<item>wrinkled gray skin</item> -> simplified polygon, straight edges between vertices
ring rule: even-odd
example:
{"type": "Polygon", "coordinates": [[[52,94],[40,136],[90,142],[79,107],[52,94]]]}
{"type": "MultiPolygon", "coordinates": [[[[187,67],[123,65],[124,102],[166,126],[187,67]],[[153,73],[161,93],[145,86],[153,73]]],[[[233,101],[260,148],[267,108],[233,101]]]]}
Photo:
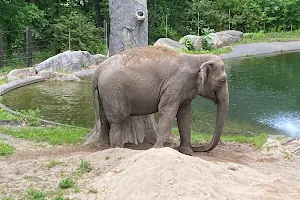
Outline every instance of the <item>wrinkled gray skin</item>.
{"type": "Polygon", "coordinates": [[[162,47],[157,47],[152,46],[131,49],[124,52],[120,55],[116,55],[109,58],[100,64],[95,72],[93,80],[93,93],[98,92],[101,125],[100,138],[103,138],[99,145],[103,148],[114,147],[123,147],[121,132],[121,127],[123,123],[129,116],[142,115],[159,112],[158,135],[154,148],[159,148],[164,147],[170,136],[173,120],[177,119],[181,142],[179,147],[179,151],[185,154],[190,154],[194,151],[209,151],[216,147],[220,139],[228,109],[229,99],[227,83],[227,76],[224,70],[224,63],[218,56],[212,55],[194,55],[181,53],[162,47]],[[213,138],[210,143],[197,147],[191,147],[190,143],[191,127],[191,101],[198,95],[213,100],[217,105],[217,114],[215,131],[213,138]]]}

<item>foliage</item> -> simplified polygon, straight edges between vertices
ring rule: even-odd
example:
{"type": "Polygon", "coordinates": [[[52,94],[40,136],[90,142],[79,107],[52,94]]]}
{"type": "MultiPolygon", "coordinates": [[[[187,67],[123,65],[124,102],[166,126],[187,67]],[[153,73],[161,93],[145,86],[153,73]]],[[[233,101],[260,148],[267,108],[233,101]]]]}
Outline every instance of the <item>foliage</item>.
{"type": "Polygon", "coordinates": [[[0,109],[0,119],[3,120],[8,120],[15,121],[19,118],[18,117],[12,114],[7,112],[2,109],[0,109]]]}
{"type": "Polygon", "coordinates": [[[88,51],[93,54],[100,53],[106,53],[106,48],[99,36],[102,32],[102,29],[98,28],[91,22],[89,20],[86,16],[79,12],[74,11],[69,14],[65,16],[61,16],[58,23],[54,24],[52,29],[54,37],[54,42],[55,46],[59,46],[62,51],[65,51],[69,49],[69,38],[71,45],[71,50],[84,50],[88,51]]]}
{"type": "MultiPolygon", "coordinates": [[[[24,52],[24,31],[26,26],[32,27],[34,44],[39,47],[45,47],[40,52],[48,52],[45,54],[34,56],[34,64],[61,51],[69,50],[69,29],[71,38],[71,50],[87,50],[93,53],[101,53],[105,54],[106,50],[102,40],[103,34],[103,20],[109,20],[108,0],[81,1],[75,0],[48,0],[32,1],[6,0],[0,2],[0,28],[3,32],[5,47],[7,58],[11,58],[17,57],[24,52]]],[[[217,0],[213,1],[209,0],[148,0],[149,26],[149,43],[151,44],[161,37],[167,37],[177,40],[186,34],[207,35],[204,31],[212,29],[219,31],[229,29],[233,29],[245,32],[257,32],[263,30],[265,34],[271,32],[275,32],[296,30],[300,28],[300,0],[217,0]]],[[[19,67],[24,65],[24,60],[22,56],[22,59],[15,60],[12,59],[11,64],[19,67]]],[[[251,37],[256,37],[259,35],[252,35],[251,37]]],[[[209,39],[205,42],[209,45],[209,39]]]]}
{"type": "Polygon", "coordinates": [[[75,182],[72,178],[68,177],[64,179],[59,182],[59,187],[63,189],[71,188],[71,187],[75,186],[75,182]]]}
{"type": "Polygon", "coordinates": [[[55,127],[26,127],[22,128],[4,127],[0,127],[0,132],[17,137],[40,142],[43,141],[48,143],[52,145],[75,144],[77,144],[83,141],[84,137],[87,135],[89,130],[84,128],[78,128],[64,127],[59,126],[55,127]]]}
{"type": "Polygon", "coordinates": [[[31,109],[27,110],[23,110],[19,111],[23,116],[18,117],[23,121],[30,126],[38,126],[40,125],[40,121],[39,117],[40,113],[39,109],[33,110],[34,109],[31,109]]]}
{"type": "Polygon", "coordinates": [[[190,50],[180,49],[181,52],[192,54],[207,54],[212,53],[210,54],[215,54],[219,55],[220,54],[224,54],[228,53],[232,51],[232,48],[230,47],[226,47],[222,48],[217,48],[209,50],[190,50]]]}
{"type": "Polygon", "coordinates": [[[0,140],[0,156],[6,156],[14,153],[15,152],[15,148],[14,147],[9,145],[10,144],[5,143],[0,140]]]}
{"type": "Polygon", "coordinates": [[[194,50],[193,43],[193,41],[191,39],[187,38],[185,38],[184,43],[185,47],[189,50],[194,50]]]}

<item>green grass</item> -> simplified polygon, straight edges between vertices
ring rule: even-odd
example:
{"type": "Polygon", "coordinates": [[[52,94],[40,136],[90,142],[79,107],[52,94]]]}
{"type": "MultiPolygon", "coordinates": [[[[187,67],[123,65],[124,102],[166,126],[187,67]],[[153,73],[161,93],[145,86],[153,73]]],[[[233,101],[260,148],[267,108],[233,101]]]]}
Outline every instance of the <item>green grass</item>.
{"type": "Polygon", "coordinates": [[[295,30],[297,31],[280,32],[276,32],[264,33],[261,31],[257,33],[245,33],[243,41],[238,43],[232,44],[235,45],[247,43],[266,42],[284,42],[296,40],[300,40],[300,30],[295,30]]]}
{"type": "Polygon", "coordinates": [[[0,119],[2,120],[17,121],[18,119],[18,117],[12,114],[7,112],[2,109],[0,109],[0,119]]]}
{"type": "Polygon", "coordinates": [[[13,69],[17,69],[16,68],[11,66],[8,66],[4,67],[0,67],[0,76],[2,74],[6,74],[13,70],[13,69]]]}
{"type": "Polygon", "coordinates": [[[81,159],[81,163],[80,164],[79,169],[82,173],[89,172],[92,170],[91,165],[87,160],[85,160],[81,159]]]}
{"type": "Polygon", "coordinates": [[[210,50],[190,50],[180,49],[180,53],[181,52],[192,54],[215,54],[217,55],[224,54],[228,53],[232,51],[232,48],[230,47],[225,47],[223,48],[218,48],[210,50]]]}
{"type": "MultiPolygon", "coordinates": [[[[221,136],[221,140],[225,142],[230,142],[247,143],[253,145],[253,146],[255,149],[259,149],[261,147],[266,143],[268,136],[266,133],[260,133],[262,134],[252,135],[240,135],[242,134],[223,135],[221,136]]],[[[204,134],[200,133],[192,132],[191,137],[191,143],[194,145],[196,145],[203,142],[210,141],[212,137],[212,135],[210,134],[204,134]]],[[[180,135],[179,134],[178,130],[172,130],[172,133],[176,135],[180,135]]]]}
{"type": "Polygon", "coordinates": [[[15,152],[15,148],[12,146],[8,144],[1,141],[0,142],[0,156],[6,156],[14,153],[15,152]]]}
{"type": "MultiPolygon", "coordinates": [[[[36,126],[40,125],[39,115],[39,111],[38,109],[36,110],[28,109],[30,110],[25,110],[17,111],[23,115],[14,115],[10,113],[5,111],[2,109],[0,109],[0,118],[1,120],[16,121],[24,121],[27,125],[32,126],[36,126]]],[[[2,100],[2,99],[1,95],[0,98],[0,104],[2,100]]]]}
{"type": "Polygon", "coordinates": [[[44,200],[48,199],[46,197],[46,193],[43,192],[35,189],[29,189],[27,192],[27,199],[30,200],[44,200]]]}
{"type": "Polygon", "coordinates": [[[8,127],[0,127],[0,132],[6,134],[11,135],[16,137],[30,140],[34,141],[41,142],[41,141],[46,142],[52,145],[75,144],[77,144],[83,142],[84,138],[88,133],[89,129],[84,128],[80,128],[66,127],[56,126],[58,127],[26,127],[22,128],[8,127]]]}
{"type": "Polygon", "coordinates": [[[2,85],[9,82],[7,78],[1,78],[0,81],[0,85],[2,85]]]}
{"type": "Polygon", "coordinates": [[[60,188],[64,189],[71,188],[75,186],[75,181],[69,177],[66,178],[60,181],[59,186],[60,188]]]}

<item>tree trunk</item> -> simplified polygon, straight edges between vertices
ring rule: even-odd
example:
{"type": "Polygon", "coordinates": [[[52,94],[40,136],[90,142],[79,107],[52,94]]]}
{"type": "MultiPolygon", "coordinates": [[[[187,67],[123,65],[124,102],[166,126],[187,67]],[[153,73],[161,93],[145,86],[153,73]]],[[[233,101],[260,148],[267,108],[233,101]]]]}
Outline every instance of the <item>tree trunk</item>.
{"type": "Polygon", "coordinates": [[[96,22],[96,26],[97,28],[101,27],[101,18],[100,5],[100,1],[98,0],[94,0],[95,15],[96,22]]]}
{"type": "MultiPolygon", "coordinates": [[[[148,23],[147,0],[109,0],[110,21],[111,27],[111,32],[109,40],[109,54],[110,56],[121,53],[123,51],[130,48],[142,46],[148,46],[148,23]]],[[[157,134],[157,124],[155,120],[154,113],[149,115],[135,116],[129,118],[129,120],[125,122],[122,128],[123,143],[133,143],[137,144],[146,141],[152,143],[156,142],[157,134]]],[[[99,136],[96,125],[87,138],[88,138],[87,143],[95,141],[99,136]]],[[[99,131],[100,124],[98,120],[97,125],[99,131]]]]}
{"type": "Polygon", "coordinates": [[[109,0],[110,20],[111,28],[111,32],[109,40],[110,40],[109,45],[109,52],[110,56],[120,53],[125,50],[131,48],[141,46],[148,46],[148,23],[147,0],[109,0]]]}

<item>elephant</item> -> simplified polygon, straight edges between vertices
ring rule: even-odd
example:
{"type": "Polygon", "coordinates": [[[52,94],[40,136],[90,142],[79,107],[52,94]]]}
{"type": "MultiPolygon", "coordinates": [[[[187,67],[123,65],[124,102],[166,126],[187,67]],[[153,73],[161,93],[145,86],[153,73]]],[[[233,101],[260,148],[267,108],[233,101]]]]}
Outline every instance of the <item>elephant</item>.
{"type": "Polygon", "coordinates": [[[164,147],[168,141],[171,131],[173,122],[176,117],[180,136],[180,144],[178,148],[179,152],[190,155],[194,152],[198,152],[209,151],[215,148],[220,140],[229,106],[229,95],[227,83],[227,77],[222,59],[218,55],[209,54],[197,55],[184,53],[169,49],[165,47],[151,46],[129,49],[120,54],[108,58],[98,66],[94,73],[92,81],[94,100],[95,105],[95,96],[98,95],[99,110],[101,125],[100,133],[102,136],[101,146],[106,147],[123,147],[121,131],[121,127],[125,120],[131,116],[144,115],[158,112],[159,115],[157,139],[153,147],[158,148],[164,147]],[[208,144],[204,144],[197,147],[192,147],[190,143],[191,133],[191,101],[199,95],[211,100],[217,104],[217,114],[214,134],[212,139],[208,144]]]}

